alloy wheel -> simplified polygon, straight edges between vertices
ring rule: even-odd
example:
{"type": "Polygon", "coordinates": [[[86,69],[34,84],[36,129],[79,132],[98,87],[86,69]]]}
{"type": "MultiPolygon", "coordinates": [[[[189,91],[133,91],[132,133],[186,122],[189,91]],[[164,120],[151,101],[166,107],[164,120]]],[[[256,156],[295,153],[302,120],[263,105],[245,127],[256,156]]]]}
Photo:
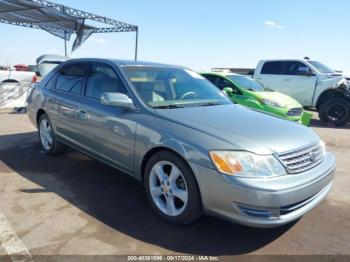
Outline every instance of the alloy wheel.
{"type": "Polygon", "coordinates": [[[149,186],[152,199],[160,211],[169,216],[177,216],[181,214],[185,209],[187,205],[188,199],[188,191],[185,179],[183,175],[179,169],[172,163],[168,161],[160,161],[155,164],[151,170],[149,180],[149,186]]]}
{"type": "Polygon", "coordinates": [[[40,123],[40,139],[43,146],[45,150],[50,151],[53,145],[53,133],[51,125],[48,120],[44,118],[40,123]]]}

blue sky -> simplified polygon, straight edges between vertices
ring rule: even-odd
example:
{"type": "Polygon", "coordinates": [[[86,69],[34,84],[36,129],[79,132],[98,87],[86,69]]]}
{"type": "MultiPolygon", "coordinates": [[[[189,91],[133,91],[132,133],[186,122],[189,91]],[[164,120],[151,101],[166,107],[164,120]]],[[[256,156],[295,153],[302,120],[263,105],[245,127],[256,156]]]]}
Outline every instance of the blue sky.
{"type": "MultiPolygon", "coordinates": [[[[236,67],[254,67],[259,59],[282,58],[301,58],[305,56],[321,61],[334,68],[350,72],[350,0],[296,0],[292,1],[284,0],[216,0],[178,0],[174,1],[154,0],[101,0],[97,1],[75,0],[54,0],[55,2],[138,25],[140,29],[139,41],[139,60],[155,61],[183,65],[199,70],[207,70],[213,67],[231,66],[236,67]]],[[[44,53],[54,53],[63,54],[63,40],[42,31],[0,24],[1,44],[0,64],[34,63],[36,57],[44,53]]],[[[71,55],[74,57],[108,57],[126,59],[133,59],[134,33],[120,33],[118,34],[96,34],[78,50],[71,55]]]]}

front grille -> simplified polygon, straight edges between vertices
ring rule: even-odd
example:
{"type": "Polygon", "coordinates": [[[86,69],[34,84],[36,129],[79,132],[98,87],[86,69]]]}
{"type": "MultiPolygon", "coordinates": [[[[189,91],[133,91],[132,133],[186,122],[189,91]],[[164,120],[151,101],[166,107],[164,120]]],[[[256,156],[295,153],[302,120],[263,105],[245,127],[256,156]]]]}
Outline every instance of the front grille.
{"type": "Polygon", "coordinates": [[[290,110],[287,112],[288,117],[289,116],[301,116],[303,111],[303,109],[301,108],[294,108],[290,110]]]}
{"type": "Polygon", "coordinates": [[[312,146],[302,149],[287,153],[279,154],[279,158],[290,173],[300,173],[308,170],[316,166],[322,162],[323,160],[323,149],[322,147],[319,143],[312,146]]]}

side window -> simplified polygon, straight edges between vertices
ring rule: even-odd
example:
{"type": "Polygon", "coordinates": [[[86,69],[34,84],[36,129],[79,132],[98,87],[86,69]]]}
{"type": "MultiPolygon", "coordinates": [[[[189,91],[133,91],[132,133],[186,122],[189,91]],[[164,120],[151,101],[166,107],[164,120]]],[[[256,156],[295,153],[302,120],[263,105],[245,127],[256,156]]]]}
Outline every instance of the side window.
{"type": "Polygon", "coordinates": [[[55,88],[55,84],[57,79],[58,74],[56,73],[53,75],[51,75],[49,80],[44,84],[44,88],[49,88],[47,89],[55,88]]]}
{"type": "Polygon", "coordinates": [[[285,75],[303,75],[308,72],[309,72],[310,69],[303,63],[298,61],[287,61],[289,62],[285,62],[284,68],[282,74],[285,75]]]}
{"type": "Polygon", "coordinates": [[[218,77],[211,75],[205,75],[203,76],[213,84],[215,85],[216,83],[216,78],[218,77]]]}
{"type": "Polygon", "coordinates": [[[226,87],[230,87],[235,89],[236,87],[229,81],[224,78],[220,77],[217,77],[215,85],[221,90],[222,90],[226,87]]]}
{"type": "Polygon", "coordinates": [[[282,72],[283,62],[279,61],[274,61],[276,62],[266,62],[263,66],[261,72],[261,74],[269,74],[278,75],[282,74],[282,72]]]}
{"type": "Polygon", "coordinates": [[[72,64],[74,65],[69,65],[63,68],[58,75],[55,88],[58,90],[71,93],[74,94],[80,95],[81,94],[83,79],[86,73],[86,65],[82,64],[72,64]]]}
{"type": "Polygon", "coordinates": [[[101,96],[104,92],[118,92],[122,93],[127,94],[127,92],[120,78],[110,66],[101,64],[93,64],[89,72],[86,86],[86,90],[85,95],[90,98],[100,100],[101,96]]]}

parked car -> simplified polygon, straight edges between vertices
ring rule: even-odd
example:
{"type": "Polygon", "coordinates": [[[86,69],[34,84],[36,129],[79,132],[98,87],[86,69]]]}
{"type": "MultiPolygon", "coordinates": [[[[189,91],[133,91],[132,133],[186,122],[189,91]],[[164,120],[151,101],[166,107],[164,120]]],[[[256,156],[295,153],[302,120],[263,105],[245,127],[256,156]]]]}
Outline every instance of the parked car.
{"type": "Polygon", "coordinates": [[[65,146],[69,146],[106,163],[143,182],[149,204],[163,219],[181,225],[193,222],[203,214],[209,214],[247,225],[259,227],[273,227],[294,221],[319,204],[331,188],[335,167],[335,156],[326,150],[318,135],[308,128],[293,122],[262,114],[233,103],[212,84],[194,71],[180,67],[153,63],[98,59],[77,59],[62,63],[46,76],[33,90],[28,99],[28,115],[33,124],[38,127],[39,138],[44,152],[52,155],[61,153],[65,146]]]}
{"type": "Polygon", "coordinates": [[[223,72],[210,72],[208,73],[202,73],[202,75],[228,95],[233,102],[261,111],[270,113],[288,120],[299,122],[307,126],[309,125],[311,117],[309,113],[304,112],[302,105],[292,98],[288,96],[268,88],[256,81],[243,75],[223,72]]]}
{"type": "Polygon", "coordinates": [[[16,69],[10,69],[8,70],[0,70],[0,83],[14,83],[27,82],[31,82],[35,74],[34,72],[18,71],[14,70],[16,69]]]}
{"type": "Polygon", "coordinates": [[[292,60],[264,60],[259,62],[253,76],[254,79],[275,90],[288,95],[294,98],[304,106],[318,109],[320,119],[325,122],[333,123],[337,126],[345,125],[350,119],[350,102],[349,83],[342,74],[336,72],[320,62],[307,59],[296,59],[292,60]]]}

